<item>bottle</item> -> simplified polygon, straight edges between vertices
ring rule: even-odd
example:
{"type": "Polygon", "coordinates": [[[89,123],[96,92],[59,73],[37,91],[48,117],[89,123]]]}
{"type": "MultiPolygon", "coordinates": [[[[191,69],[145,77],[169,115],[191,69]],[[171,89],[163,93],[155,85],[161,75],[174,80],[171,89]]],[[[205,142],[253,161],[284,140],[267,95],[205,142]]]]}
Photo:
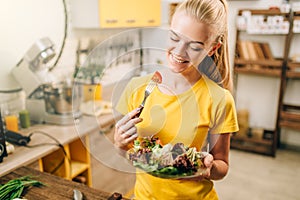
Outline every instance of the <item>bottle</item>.
{"type": "Polygon", "coordinates": [[[102,100],[102,85],[101,84],[97,84],[93,87],[95,87],[94,92],[94,100],[95,100],[97,101],[102,100]]]}
{"type": "Polygon", "coordinates": [[[19,122],[17,114],[12,110],[14,109],[9,108],[8,104],[5,104],[1,105],[1,107],[3,112],[3,116],[5,124],[6,131],[7,130],[12,130],[10,131],[18,132],[19,130],[18,126],[19,122]]]}
{"type": "Polygon", "coordinates": [[[290,11],[291,6],[290,5],[288,0],[283,0],[280,7],[280,11],[283,13],[289,13],[290,11]]]}
{"type": "Polygon", "coordinates": [[[19,112],[19,116],[21,128],[26,128],[30,127],[31,123],[30,122],[30,116],[28,110],[23,110],[19,112]]]}
{"type": "Polygon", "coordinates": [[[10,130],[16,132],[20,131],[19,130],[18,125],[18,117],[14,114],[11,114],[7,115],[4,117],[5,119],[6,130],[10,130]]]}

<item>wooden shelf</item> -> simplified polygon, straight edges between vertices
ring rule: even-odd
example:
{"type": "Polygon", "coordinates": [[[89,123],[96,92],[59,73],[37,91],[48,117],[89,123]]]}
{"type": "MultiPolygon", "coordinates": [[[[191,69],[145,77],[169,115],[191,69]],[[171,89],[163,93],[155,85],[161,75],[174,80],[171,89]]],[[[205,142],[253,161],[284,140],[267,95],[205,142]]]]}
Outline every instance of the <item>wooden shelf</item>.
{"type": "Polygon", "coordinates": [[[269,59],[253,60],[249,60],[238,58],[234,59],[235,65],[254,65],[252,64],[258,65],[270,67],[275,68],[281,69],[283,61],[281,60],[283,59],[269,59]]]}
{"type": "Polygon", "coordinates": [[[288,73],[285,75],[289,78],[296,79],[300,79],[300,63],[298,62],[288,62],[287,67],[288,65],[288,69],[286,73],[288,73]]]}
{"type": "Polygon", "coordinates": [[[260,69],[244,67],[235,67],[234,70],[235,73],[250,74],[257,75],[261,75],[265,76],[264,75],[276,77],[280,77],[281,71],[282,70],[276,69],[260,69]]]}
{"type": "MultiPolygon", "coordinates": [[[[289,128],[291,129],[300,130],[300,111],[294,111],[288,110],[290,111],[282,111],[280,114],[280,121],[279,123],[281,127],[289,128]]],[[[299,106],[295,106],[293,107],[297,107],[299,106]]]]}
{"type": "MultiPolygon", "coordinates": [[[[287,108],[283,105],[283,101],[286,89],[288,79],[300,79],[300,63],[296,62],[291,62],[289,56],[293,35],[293,21],[300,16],[300,12],[281,13],[279,9],[271,9],[267,10],[261,9],[243,9],[238,11],[238,15],[242,15],[243,11],[250,11],[252,15],[259,15],[264,16],[264,20],[267,20],[269,16],[273,16],[278,15],[283,16],[284,20],[288,22],[290,26],[287,34],[266,34],[260,33],[254,35],[266,36],[270,35],[278,37],[283,42],[284,46],[283,52],[280,59],[274,58],[271,47],[270,47],[269,43],[261,41],[255,41],[253,34],[241,30],[237,30],[236,45],[234,65],[234,71],[236,75],[241,74],[248,74],[258,76],[265,76],[278,77],[280,80],[280,86],[278,98],[276,126],[274,132],[269,134],[271,140],[258,140],[251,138],[238,136],[232,137],[232,147],[235,148],[274,156],[278,145],[280,145],[280,127],[286,127],[300,130],[300,106],[299,109],[299,113],[290,112],[291,107],[287,108]],[[245,34],[251,34],[251,40],[241,39],[246,37],[241,37],[245,34]]],[[[237,78],[235,83],[238,84],[238,80],[237,78]]]]}
{"type": "Polygon", "coordinates": [[[298,130],[300,131],[300,126],[299,122],[289,121],[281,120],[279,124],[281,127],[287,128],[291,129],[298,130]]]}
{"type": "Polygon", "coordinates": [[[258,75],[264,75],[271,76],[280,77],[281,74],[282,60],[278,59],[274,59],[256,60],[249,60],[237,58],[234,61],[235,64],[234,71],[237,73],[251,74],[258,75]],[[256,65],[256,67],[253,67],[253,65],[256,65]]]}
{"type": "Polygon", "coordinates": [[[261,139],[243,136],[240,136],[236,135],[231,137],[231,148],[236,149],[244,150],[245,151],[257,153],[274,156],[274,152],[272,150],[273,141],[271,140],[261,139]]]}
{"type": "Polygon", "coordinates": [[[288,73],[285,75],[289,78],[294,79],[300,79],[300,72],[290,71],[285,72],[288,73]]]}
{"type": "Polygon", "coordinates": [[[298,112],[296,113],[300,112],[300,105],[294,105],[285,103],[282,105],[284,110],[288,110],[292,112],[298,112]]]}
{"type": "Polygon", "coordinates": [[[79,175],[85,171],[90,167],[89,164],[76,161],[71,161],[71,178],[74,178],[79,175]]]}
{"type": "Polygon", "coordinates": [[[66,154],[60,149],[44,157],[39,160],[40,170],[42,171],[51,173],[69,180],[73,179],[79,175],[83,175],[85,177],[87,186],[91,186],[92,184],[90,157],[88,150],[89,146],[88,135],[83,138],[79,138],[75,140],[64,146],[64,151],[65,149],[66,154]]]}
{"type": "Polygon", "coordinates": [[[269,146],[272,145],[272,141],[271,140],[267,140],[262,138],[249,137],[245,136],[240,136],[236,135],[231,137],[234,138],[232,139],[239,141],[237,140],[242,140],[246,142],[257,143],[255,144],[265,145],[269,146]]]}
{"type": "Polygon", "coordinates": [[[271,15],[269,16],[275,15],[279,15],[286,16],[289,14],[287,13],[283,13],[279,11],[281,10],[277,9],[262,9],[258,10],[254,9],[241,9],[243,10],[239,10],[238,15],[242,15],[242,12],[245,11],[250,11],[252,15],[267,15],[265,16],[271,15]]]}
{"type": "Polygon", "coordinates": [[[255,35],[259,36],[257,35],[268,36],[275,36],[273,35],[278,36],[287,36],[288,33],[278,33],[262,32],[250,32],[246,30],[237,30],[241,33],[244,33],[250,35],[255,35]]]}
{"type": "Polygon", "coordinates": [[[300,123],[300,113],[286,111],[282,111],[284,112],[281,112],[281,117],[283,120],[298,121],[296,122],[300,123]]]}
{"type": "Polygon", "coordinates": [[[293,68],[291,69],[298,68],[300,69],[300,63],[298,62],[294,62],[290,61],[289,63],[288,61],[288,67],[293,68]]]}

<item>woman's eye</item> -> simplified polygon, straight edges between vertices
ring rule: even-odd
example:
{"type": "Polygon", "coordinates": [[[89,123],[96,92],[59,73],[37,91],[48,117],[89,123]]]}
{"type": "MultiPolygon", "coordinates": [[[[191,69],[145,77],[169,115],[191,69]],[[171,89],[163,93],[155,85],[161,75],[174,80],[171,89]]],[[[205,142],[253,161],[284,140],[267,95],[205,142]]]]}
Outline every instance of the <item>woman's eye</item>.
{"type": "Polygon", "coordinates": [[[179,38],[170,36],[170,38],[172,41],[179,42],[181,40],[179,38]]]}
{"type": "Polygon", "coordinates": [[[170,31],[169,36],[170,40],[175,42],[179,42],[180,40],[180,39],[175,33],[171,32],[170,31]]]}
{"type": "Polygon", "coordinates": [[[198,51],[197,52],[204,50],[201,48],[196,48],[192,47],[190,48],[194,51],[198,51]]]}
{"type": "Polygon", "coordinates": [[[198,52],[203,50],[203,47],[201,45],[197,44],[190,43],[189,47],[190,47],[191,50],[196,51],[198,52]]]}

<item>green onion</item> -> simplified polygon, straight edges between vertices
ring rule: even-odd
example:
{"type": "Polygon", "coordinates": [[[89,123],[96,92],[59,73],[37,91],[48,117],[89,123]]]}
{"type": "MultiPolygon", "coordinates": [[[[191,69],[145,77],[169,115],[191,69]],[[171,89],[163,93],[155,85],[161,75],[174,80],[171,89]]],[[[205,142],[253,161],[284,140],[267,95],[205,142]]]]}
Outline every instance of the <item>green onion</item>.
{"type": "Polygon", "coordinates": [[[20,198],[22,194],[24,189],[31,186],[40,186],[44,185],[43,183],[39,181],[33,180],[31,176],[25,176],[23,177],[11,180],[5,184],[4,185],[0,185],[0,200],[11,200],[16,198],[20,198]]]}

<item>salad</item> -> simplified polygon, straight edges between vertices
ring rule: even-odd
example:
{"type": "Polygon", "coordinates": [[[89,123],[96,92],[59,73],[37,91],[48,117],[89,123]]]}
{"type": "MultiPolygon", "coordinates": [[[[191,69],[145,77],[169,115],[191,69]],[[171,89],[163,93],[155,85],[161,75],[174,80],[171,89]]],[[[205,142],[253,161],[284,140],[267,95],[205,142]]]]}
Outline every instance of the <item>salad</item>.
{"type": "Polygon", "coordinates": [[[143,170],[155,176],[166,178],[172,178],[189,177],[196,176],[202,173],[206,169],[203,164],[203,160],[207,153],[205,152],[198,152],[195,147],[185,147],[183,143],[170,144],[162,145],[158,137],[143,137],[145,138],[140,138],[134,141],[133,149],[132,147],[127,153],[127,156],[134,166],[143,170]]]}

